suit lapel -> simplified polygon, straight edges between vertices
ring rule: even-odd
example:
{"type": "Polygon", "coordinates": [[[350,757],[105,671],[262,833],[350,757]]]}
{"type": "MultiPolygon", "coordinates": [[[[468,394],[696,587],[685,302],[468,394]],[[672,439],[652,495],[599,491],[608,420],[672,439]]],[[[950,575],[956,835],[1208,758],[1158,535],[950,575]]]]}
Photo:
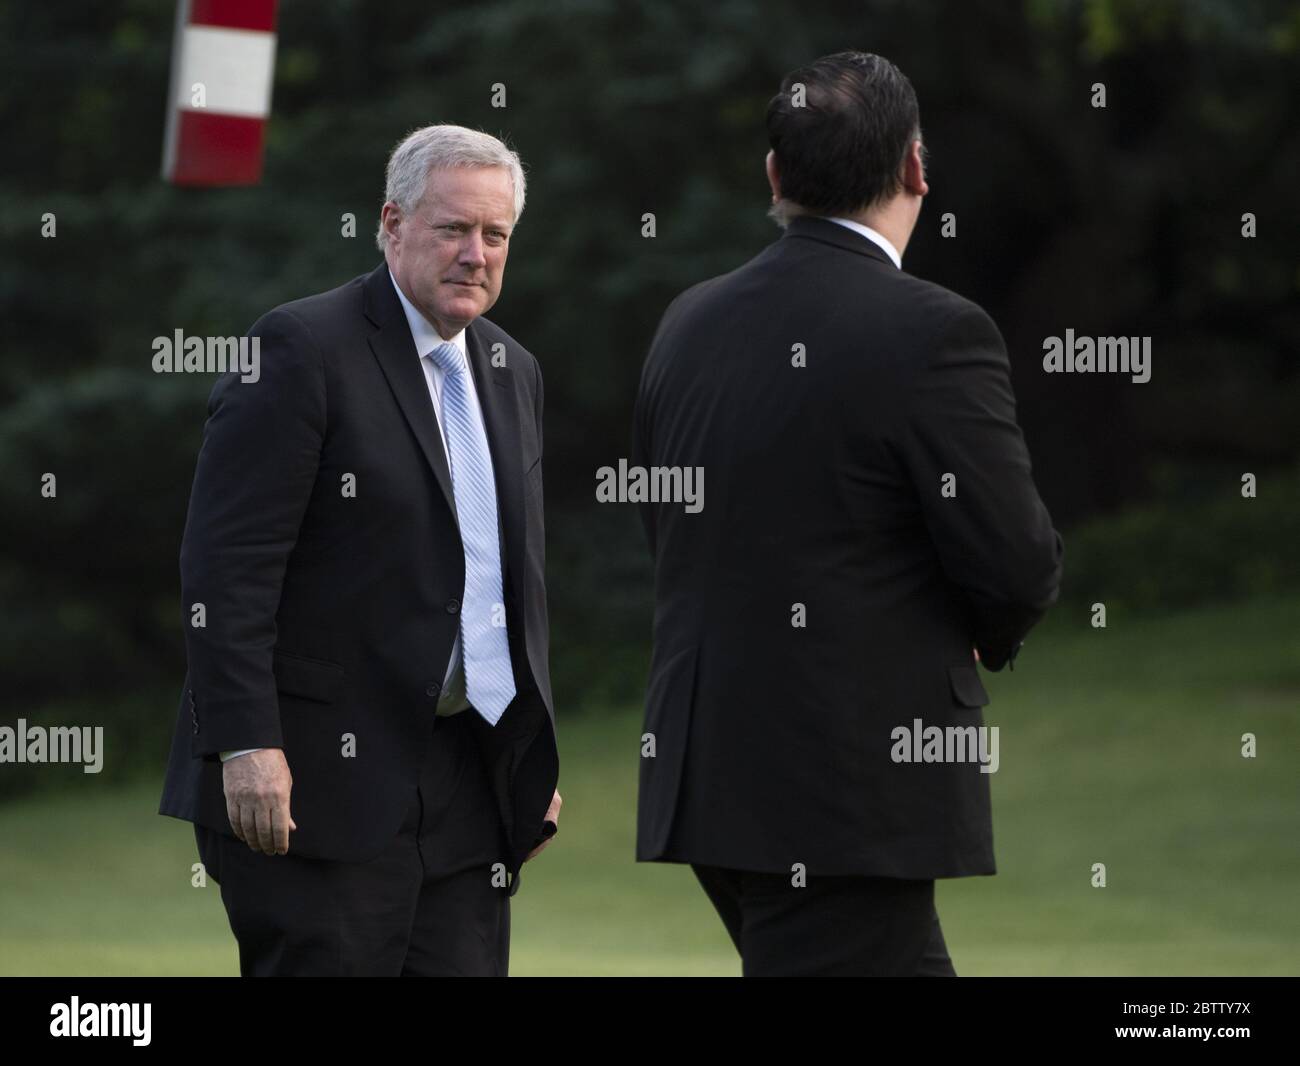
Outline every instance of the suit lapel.
{"type": "Polygon", "coordinates": [[[510,574],[522,574],[524,548],[522,455],[518,404],[512,369],[508,366],[493,366],[488,348],[475,321],[466,330],[468,362],[474,379],[493,465],[506,567],[510,574]]]}
{"type": "Polygon", "coordinates": [[[409,326],[388,274],[386,262],[370,275],[365,284],[365,314],[379,328],[369,339],[370,345],[410,428],[443,493],[454,522],[458,523],[450,474],[427,384],[409,326]]]}

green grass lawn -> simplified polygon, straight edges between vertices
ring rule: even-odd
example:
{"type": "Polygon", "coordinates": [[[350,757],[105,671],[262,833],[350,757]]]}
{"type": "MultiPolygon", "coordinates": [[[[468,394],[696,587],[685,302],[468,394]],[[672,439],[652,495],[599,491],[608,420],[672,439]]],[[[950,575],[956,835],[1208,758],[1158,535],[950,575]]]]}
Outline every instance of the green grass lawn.
{"type": "MultiPolygon", "coordinates": [[[[1105,631],[1059,612],[1032,634],[1013,673],[984,674],[993,699],[985,720],[1000,727],[1001,767],[992,780],[997,876],[941,881],[936,894],[949,948],[961,975],[1294,975],[1300,972],[1300,776],[1300,603],[1257,601],[1163,617],[1111,617],[1105,631]],[[1240,736],[1248,731],[1258,737],[1258,758],[1242,758],[1240,736]],[[1092,864],[1105,863],[1108,887],[1090,887],[1092,864]]],[[[216,884],[191,888],[191,865],[197,858],[190,825],[156,816],[157,781],[108,792],[85,774],[65,794],[12,801],[0,812],[0,973],[7,975],[237,974],[237,957],[216,884]]],[[[561,720],[563,831],[547,852],[530,864],[513,906],[512,974],[521,975],[736,975],[740,963],[688,867],[633,862],[639,708],[561,720]]]]}

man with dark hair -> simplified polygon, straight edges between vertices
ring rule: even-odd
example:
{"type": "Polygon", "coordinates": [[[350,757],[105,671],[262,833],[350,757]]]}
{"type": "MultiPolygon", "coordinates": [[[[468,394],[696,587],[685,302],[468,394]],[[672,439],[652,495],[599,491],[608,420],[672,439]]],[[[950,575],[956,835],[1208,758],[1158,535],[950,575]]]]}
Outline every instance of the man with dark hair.
{"type": "Polygon", "coordinates": [[[934,905],[935,878],[994,874],[988,773],[996,769],[996,733],[982,724],[987,697],[974,660],[995,672],[1014,659],[1025,635],[1057,598],[1063,546],[1036,491],[1015,410],[1006,345],[989,315],[967,299],[902,271],[900,262],[927,191],[917,100],[907,77],[882,57],[851,52],[828,56],[787,76],[769,107],[767,172],[782,237],[741,268],[681,293],[666,310],[646,360],[636,407],[635,465],[708,471],[708,505],[693,512],[672,499],[643,504],[642,515],[655,564],[654,650],[649,680],[638,814],[637,860],[690,863],[739,950],[745,975],[954,975],[934,905]]]}

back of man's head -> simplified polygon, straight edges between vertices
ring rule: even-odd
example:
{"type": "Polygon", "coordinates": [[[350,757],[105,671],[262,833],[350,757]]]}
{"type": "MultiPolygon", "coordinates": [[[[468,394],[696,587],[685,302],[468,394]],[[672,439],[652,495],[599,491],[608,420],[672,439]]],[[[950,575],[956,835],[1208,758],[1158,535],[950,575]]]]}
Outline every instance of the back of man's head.
{"type": "Polygon", "coordinates": [[[780,198],[771,213],[782,226],[794,215],[850,216],[885,203],[900,190],[900,171],[911,143],[920,137],[919,108],[913,87],[907,77],[889,61],[877,55],[849,51],[826,56],[787,74],[767,108],[766,127],[780,182],[780,198]]]}

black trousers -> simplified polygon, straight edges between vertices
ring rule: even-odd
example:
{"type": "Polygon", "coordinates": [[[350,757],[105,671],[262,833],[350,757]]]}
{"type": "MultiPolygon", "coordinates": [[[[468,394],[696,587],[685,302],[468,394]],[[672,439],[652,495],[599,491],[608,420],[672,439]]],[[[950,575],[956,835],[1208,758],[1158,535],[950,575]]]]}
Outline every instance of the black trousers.
{"type": "Polygon", "coordinates": [[[743,976],[957,976],[945,944],[934,903],[934,880],[837,876],[809,877],[804,887],[794,887],[790,874],[750,872],[692,863],[695,874],[719,914],[740,955],[743,976]]]}
{"type": "Polygon", "coordinates": [[[286,855],[264,855],[228,834],[195,825],[199,853],[209,875],[217,882],[238,947],[242,976],[507,976],[510,927],[509,892],[504,883],[505,848],[501,821],[469,718],[473,709],[435,721],[433,743],[400,831],[379,856],[365,863],[345,863],[295,856],[291,847],[286,855]]]}

